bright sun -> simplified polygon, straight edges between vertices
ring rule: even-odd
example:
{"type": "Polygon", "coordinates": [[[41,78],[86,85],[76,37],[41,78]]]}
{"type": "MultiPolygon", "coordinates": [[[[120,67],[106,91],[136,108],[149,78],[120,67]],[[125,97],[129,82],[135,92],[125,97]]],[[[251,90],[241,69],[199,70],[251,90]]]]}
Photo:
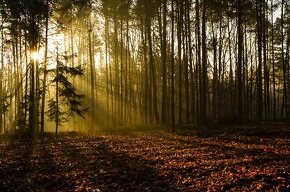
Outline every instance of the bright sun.
{"type": "Polygon", "coordinates": [[[37,51],[32,51],[31,54],[31,59],[34,61],[39,61],[40,55],[39,57],[39,52],[37,51]]]}

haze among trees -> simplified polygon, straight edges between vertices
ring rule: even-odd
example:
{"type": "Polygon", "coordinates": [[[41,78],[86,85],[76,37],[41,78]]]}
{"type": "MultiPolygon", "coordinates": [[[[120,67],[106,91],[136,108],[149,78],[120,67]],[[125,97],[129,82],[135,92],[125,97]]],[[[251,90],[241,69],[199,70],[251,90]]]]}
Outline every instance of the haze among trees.
{"type": "Polygon", "coordinates": [[[110,128],[119,126],[153,124],[170,126],[174,132],[176,125],[203,124],[210,122],[285,121],[289,119],[290,90],[289,85],[290,6],[288,1],[244,1],[232,0],[206,1],[178,0],[143,1],[139,0],[101,1],[86,0],[44,1],[37,0],[17,1],[2,0],[1,5],[1,108],[1,133],[28,127],[37,132],[44,132],[49,119],[57,123],[60,113],[68,121],[74,113],[83,115],[81,111],[88,107],[84,123],[78,124],[79,119],[73,121],[71,127],[86,126],[88,131],[104,127],[110,128]],[[52,82],[62,81],[56,73],[52,74],[48,71],[57,70],[61,61],[62,66],[83,70],[81,76],[68,75],[69,85],[61,85],[62,89],[67,86],[74,86],[73,90],[84,95],[82,104],[77,95],[69,95],[73,107],[76,101],[83,109],[77,109],[59,104],[59,109],[51,102],[68,93],[53,91],[59,87],[52,82]],[[50,107],[56,113],[49,113],[50,119],[45,116],[50,107]]]}

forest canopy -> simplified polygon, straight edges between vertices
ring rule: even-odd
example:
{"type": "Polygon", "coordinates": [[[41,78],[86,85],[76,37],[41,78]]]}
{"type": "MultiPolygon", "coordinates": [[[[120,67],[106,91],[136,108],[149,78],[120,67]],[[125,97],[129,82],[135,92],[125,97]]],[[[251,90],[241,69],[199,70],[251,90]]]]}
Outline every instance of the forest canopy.
{"type": "Polygon", "coordinates": [[[0,133],[11,132],[20,129],[28,129],[37,133],[56,130],[62,125],[62,130],[93,131],[102,128],[135,125],[164,125],[170,127],[173,132],[177,125],[202,124],[213,122],[237,122],[286,121],[290,119],[290,2],[283,0],[110,0],[0,0],[0,7],[0,80],[0,133]]]}

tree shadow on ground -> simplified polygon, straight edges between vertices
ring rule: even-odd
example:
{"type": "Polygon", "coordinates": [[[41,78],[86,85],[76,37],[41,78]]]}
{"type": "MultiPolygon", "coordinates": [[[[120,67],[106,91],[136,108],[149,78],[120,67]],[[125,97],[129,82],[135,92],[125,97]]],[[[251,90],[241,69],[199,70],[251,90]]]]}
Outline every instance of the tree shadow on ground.
{"type": "Polygon", "coordinates": [[[71,161],[75,161],[75,167],[78,167],[79,172],[75,172],[78,176],[74,179],[77,179],[76,185],[76,189],[89,189],[112,192],[117,191],[145,191],[168,192],[179,191],[179,190],[159,176],[157,171],[152,168],[147,162],[141,159],[131,157],[126,154],[115,153],[110,146],[104,141],[99,140],[98,142],[92,144],[90,143],[83,143],[82,147],[81,145],[76,146],[74,142],[63,142],[61,146],[64,153],[71,161]]]}
{"type": "Polygon", "coordinates": [[[47,191],[51,192],[54,191],[58,191],[67,185],[65,184],[67,183],[64,177],[62,177],[57,165],[54,164],[54,160],[51,153],[52,151],[48,149],[48,142],[43,142],[39,140],[36,140],[31,137],[17,138],[12,137],[9,141],[8,145],[4,148],[0,157],[0,163],[1,161],[0,170],[0,191],[47,191]]]}
{"type": "MultiPolygon", "coordinates": [[[[236,178],[234,176],[225,183],[220,182],[217,190],[230,191],[250,191],[250,188],[254,185],[261,185],[261,191],[268,191],[274,187],[272,186],[279,186],[278,190],[285,191],[289,191],[289,184],[287,187],[286,183],[289,183],[290,179],[289,169],[290,159],[289,153],[285,153],[286,148],[281,150],[281,145],[276,143],[271,149],[269,143],[263,143],[255,138],[251,145],[233,142],[230,137],[224,141],[219,138],[204,138],[195,136],[193,137],[182,137],[171,134],[165,134],[161,136],[164,140],[172,142],[172,148],[181,145],[183,150],[189,150],[193,149],[194,158],[181,158],[180,161],[185,162],[198,162],[196,166],[182,167],[174,167],[174,174],[177,173],[184,178],[191,177],[194,179],[201,180],[200,178],[204,178],[204,180],[209,180],[214,179],[212,175],[222,176],[224,181],[228,175],[237,175],[236,178]],[[264,173],[259,173],[259,171],[268,171],[268,174],[264,173]]],[[[207,191],[207,184],[204,184],[201,190],[207,191]]]]}
{"type": "Polygon", "coordinates": [[[33,168],[31,178],[33,184],[32,189],[33,187],[33,191],[49,191],[47,192],[55,191],[59,191],[68,186],[68,182],[66,178],[62,176],[62,171],[59,167],[55,160],[57,155],[57,151],[54,150],[54,144],[55,142],[40,141],[34,145],[37,147],[36,155],[35,153],[34,159],[32,159],[33,165],[32,163],[33,168]]]}
{"type": "Polygon", "coordinates": [[[282,124],[272,123],[268,123],[266,124],[245,124],[241,125],[231,124],[211,124],[204,126],[199,127],[201,126],[191,127],[193,126],[186,127],[176,132],[177,135],[184,136],[196,136],[205,138],[212,137],[219,137],[224,138],[224,136],[231,136],[236,135],[250,137],[254,137],[267,138],[272,139],[277,137],[282,138],[289,139],[290,137],[290,128],[289,124],[286,123],[282,124]]]}
{"type": "Polygon", "coordinates": [[[13,139],[7,144],[0,143],[0,191],[100,191],[104,192],[125,191],[154,191],[158,192],[189,191],[208,191],[210,186],[215,191],[244,191],[254,191],[258,185],[263,184],[262,189],[266,191],[279,187],[282,191],[288,190],[287,185],[290,181],[289,168],[289,153],[283,149],[275,151],[271,148],[261,148],[255,145],[242,145],[229,142],[223,142],[217,139],[192,137],[179,137],[170,133],[157,136],[141,135],[134,137],[121,136],[117,137],[104,136],[100,137],[91,136],[75,137],[62,137],[57,139],[29,140],[20,141],[13,139]],[[163,157],[155,159],[154,155],[163,157]]]}
{"type": "Polygon", "coordinates": [[[28,138],[22,138],[21,140],[13,138],[11,138],[7,146],[3,150],[1,157],[2,161],[0,167],[0,191],[26,191],[29,187],[30,183],[29,176],[28,176],[31,168],[30,163],[32,151],[32,140],[28,138]]]}

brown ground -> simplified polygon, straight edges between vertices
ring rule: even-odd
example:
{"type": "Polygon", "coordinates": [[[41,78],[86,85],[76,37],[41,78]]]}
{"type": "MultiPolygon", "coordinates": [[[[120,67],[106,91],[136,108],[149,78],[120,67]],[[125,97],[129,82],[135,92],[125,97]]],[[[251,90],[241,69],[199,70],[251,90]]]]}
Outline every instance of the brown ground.
{"type": "Polygon", "coordinates": [[[62,137],[58,139],[26,140],[21,141],[13,139],[0,141],[0,191],[90,191],[103,192],[126,191],[131,192],[138,191],[154,191],[158,192],[185,191],[290,191],[290,133],[288,129],[250,130],[224,131],[220,130],[185,132],[181,134],[170,134],[166,132],[156,132],[152,133],[134,132],[127,134],[122,134],[95,136],[62,137]]]}

